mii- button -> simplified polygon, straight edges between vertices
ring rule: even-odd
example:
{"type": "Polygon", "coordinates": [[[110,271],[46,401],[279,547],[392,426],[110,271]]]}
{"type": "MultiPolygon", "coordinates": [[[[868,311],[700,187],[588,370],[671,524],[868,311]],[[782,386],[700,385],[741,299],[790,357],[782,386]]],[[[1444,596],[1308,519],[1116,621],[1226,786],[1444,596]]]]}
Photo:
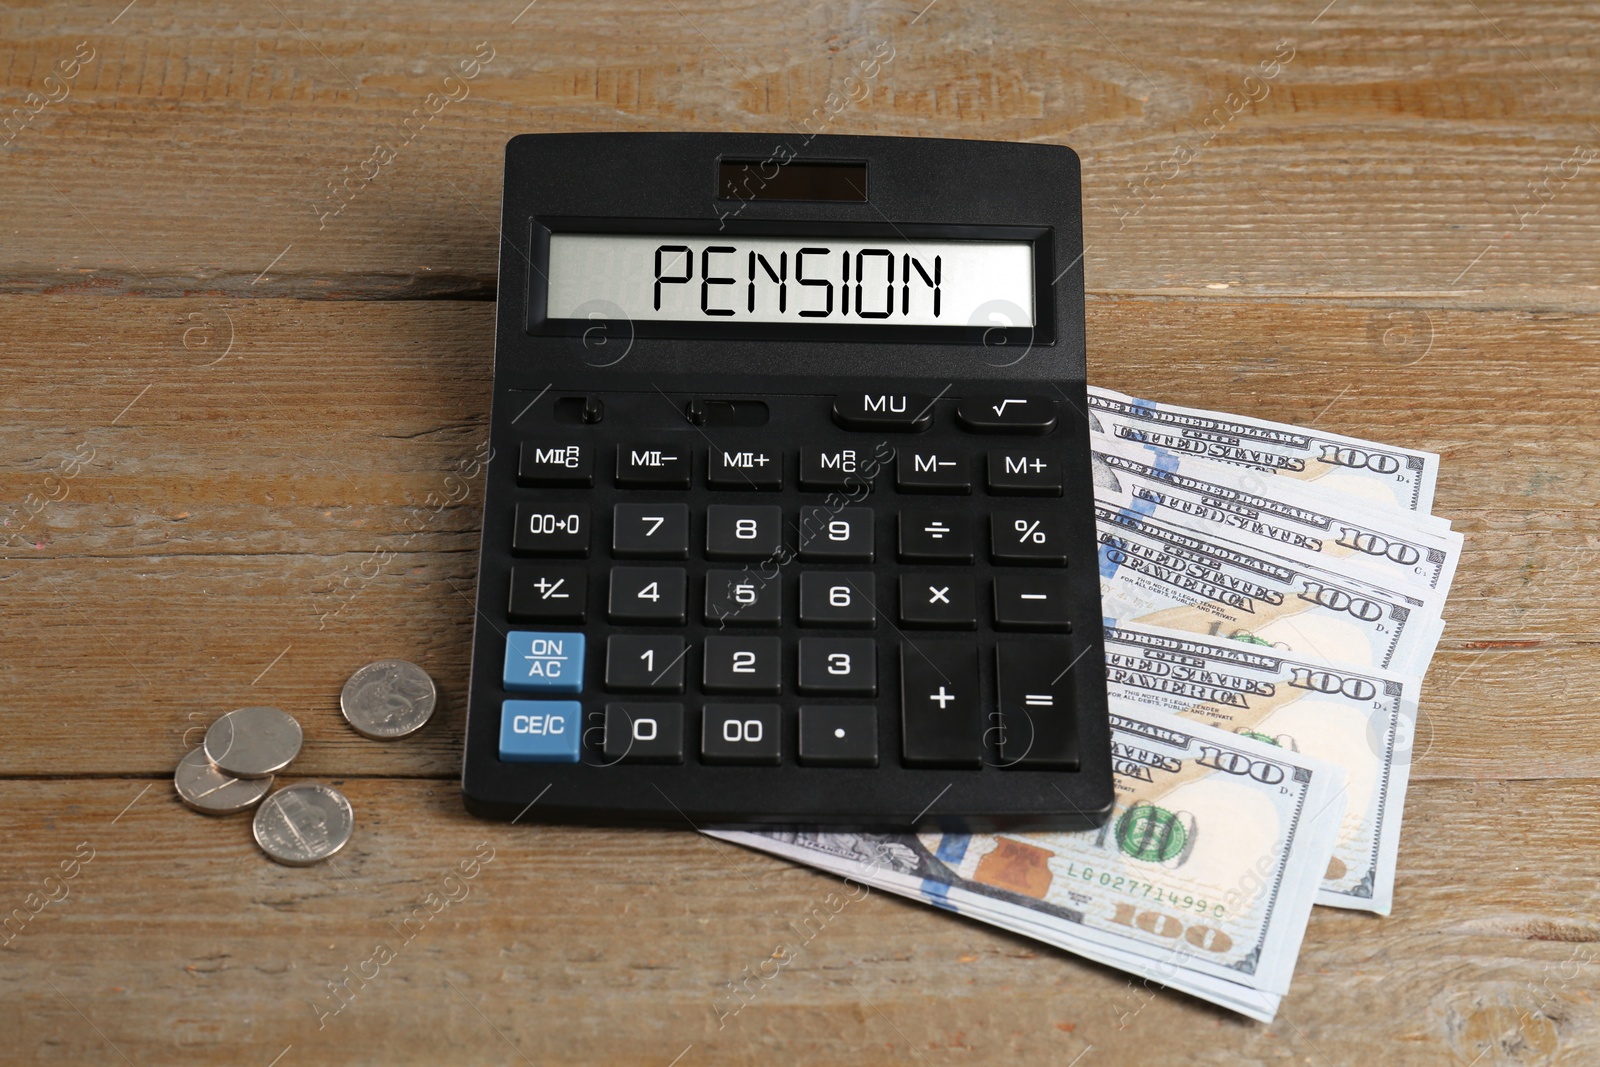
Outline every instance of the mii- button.
{"type": "Polygon", "coordinates": [[[581,692],[585,642],[584,635],[577,633],[512,631],[507,634],[507,643],[503,671],[503,687],[507,692],[526,693],[576,693],[581,692]]]}

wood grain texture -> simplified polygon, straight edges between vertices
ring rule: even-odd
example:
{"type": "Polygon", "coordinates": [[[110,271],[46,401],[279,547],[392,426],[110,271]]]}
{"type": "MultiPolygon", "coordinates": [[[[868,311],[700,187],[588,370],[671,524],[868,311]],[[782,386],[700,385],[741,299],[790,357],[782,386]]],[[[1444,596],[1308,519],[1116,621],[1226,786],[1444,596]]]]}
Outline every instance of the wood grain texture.
{"type": "Polygon", "coordinates": [[[503,4],[80,4],[27,0],[0,9],[0,919],[0,1061],[22,1063],[878,1063],[1586,1065],[1600,1061],[1600,879],[1596,865],[1600,723],[1590,683],[1600,665],[1600,405],[1600,11],[1580,3],[1039,3],[760,4],[731,0],[516,0],[503,4]],[[774,953],[840,882],[694,835],[497,826],[466,817],[456,796],[482,482],[462,477],[487,437],[502,143],[520,132],[670,129],[902,134],[1069,143],[1083,159],[1091,380],[1135,395],[1273,418],[1440,452],[1438,511],[1467,535],[1444,643],[1426,681],[1392,917],[1315,910],[1285,1010],[1267,1027],[1010,935],[876,893],[850,903],[736,1016],[726,987],[774,953]],[[175,801],[169,771],[217,712],[251,702],[292,709],[307,735],[293,774],[338,782],[357,808],[357,836],[333,864],[291,871],[261,857],[244,818],[206,819],[175,801]],[[444,696],[434,723],[389,745],[358,738],[338,717],[337,692],[352,669],[383,654],[424,663],[444,696]],[[422,122],[428,101],[483,45],[493,53],[462,98],[422,122]],[[382,940],[398,951],[343,1009],[327,984],[361,967],[382,940]],[[881,41],[895,49],[858,102],[840,103],[881,41]],[[352,179],[380,141],[397,154],[369,183],[352,179]],[[49,876],[84,852],[64,898],[49,876]],[[463,897],[423,921],[428,893],[463,897]]]}
{"type": "Polygon", "coordinates": [[[266,1063],[292,1045],[284,1062],[485,1063],[531,1062],[667,1063],[689,1047],[684,1063],[1015,1062],[1094,1063],[1354,1063],[1378,1048],[1385,1064],[1589,1064],[1600,1056],[1600,1011],[1592,995],[1600,951],[1592,854],[1571,848],[1573,822],[1546,811],[1592,812],[1597,782],[1420,783],[1410,799],[1395,914],[1386,920],[1316,908],[1291,992],[1273,1026],[1251,1024],[1183,996],[1152,992],[1118,973],[1019,938],[877,893],[824,905],[840,881],[686,832],[635,833],[485,824],[465,816],[449,783],[337,780],[357,810],[357,833],[344,853],[323,867],[289,870],[263,860],[242,817],[211,819],[184,809],[162,781],[143,795],[140,781],[0,783],[0,803],[16,823],[0,885],[0,905],[21,907],[63,860],[93,855],[26,924],[14,924],[0,977],[0,1023],[10,1053],[30,1062],[114,1062],[113,1045],[134,1063],[266,1063]],[[798,957],[741,1009],[726,988],[786,943],[798,957]],[[835,911],[807,941],[804,923],[818,907],[835,911]],[[381,942],[393,951],[393,962],[362,968],[381,942]],[[374,977],[329,993],[345,970],[374,977]],[[477,859],[473,878],[458,865],[477,859]]]}
{"type": "Polygon", "coordinates": [[[1426,292],[1452,301],[1593,309],[1600,305],[1600,126],[1595,125],[1600,14],[1586,4],[751,4],[737,0],[549,0],[476,6],[446,14],[426,0],[386,4],[383,11],[237,1],[177,12],[149,3],[71,7],[41,2],[0,11],[0,109],[29,115],[0,152],[1,284],[10,290],[395,297],[493,291],[502,143],[517,132],[643,129],[772,131],[792,141],[811,131],[1065,142],[1084,156],[1087,277],[1095,289],[1204,292],[1210,284],[1250,294],[1426,292]],[[443,80],[485,43],[494,57],[466,87],[467,96],[405,126],[431,93],[462,95],[443,80]],[[33,113],[28,94],[61,95],[44,80],[84,42],[94,55],[66,85],[67,96],[33,113]],[[894,47],[893,59],[865,83],[851,82],[880,41],[894,47]],[[380,142],[397,154],[369,183],[360,167],[380,142]]]}

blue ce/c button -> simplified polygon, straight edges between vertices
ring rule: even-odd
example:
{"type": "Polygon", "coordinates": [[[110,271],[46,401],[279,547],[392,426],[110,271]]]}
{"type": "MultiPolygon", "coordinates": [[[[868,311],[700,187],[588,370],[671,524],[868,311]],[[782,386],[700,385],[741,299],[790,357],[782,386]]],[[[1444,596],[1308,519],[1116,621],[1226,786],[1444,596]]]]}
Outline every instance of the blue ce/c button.
{"type": "Polygon", "coordinates": [[[579,761],[581,705],[578,701],[551,701],[505,700],[502,704],[502,717],[499,745],[500,760],[511,762],[574,763],[579,761]]]}
{"type": "Polygon", "coordinates": [[[503,671],[503,687],[507,692],[548,693],[579,693],[582,687],[585,641],[583,633],[512,631],[508,635],[503,671]]]}

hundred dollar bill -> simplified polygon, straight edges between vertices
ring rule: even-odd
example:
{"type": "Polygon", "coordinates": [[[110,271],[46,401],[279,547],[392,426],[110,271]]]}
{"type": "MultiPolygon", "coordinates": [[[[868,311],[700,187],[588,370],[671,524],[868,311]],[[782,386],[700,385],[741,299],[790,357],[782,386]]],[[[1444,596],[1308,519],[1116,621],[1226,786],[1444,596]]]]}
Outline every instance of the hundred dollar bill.
{"type": "Polygon", "coordinates": [[[1417,690],[1415,678],[1369,669],[1352,669],[1317,657],[1281,654],[1274,648],[1136,625],[1117,624],[1104,627],[1109,706],[1125,716],[1154,708],[1324,760],[1344,769],[1349,802],[1317,898],[1317,903],[1387,914],[1391,911],[1400,822],[1409,776],[1417,690]]]}
{"type": "Polygon", "coordinates": [[[1110,714],[1116,802],[1110,819],[1100,829],[1065,833],[873,835],[717,832],[717,836],[775,853],[1023,932],[1075,952],[1150,976],[1172,971],[1162,982],[1267,1020],[1287,990],[1311,906],[1332,849],[1345,802],[1343,770],[1314,757],[1148,708],[1110,714]],[[897,854],[899,863],[864,858],[884,850],[897,854]]]}
{"type": "Polygon", "coordinates": [[[1102,603],[1106,619],[1168,627],[1177,630],[1269,645],[1281,651],[1309,654],[1357,667],[1423,674],[1444,629],[1439,613],[1443,598],[1436,592],[1412,587],[1413,592],[1393,592],[1336,574],[1316,565],[1319,558],[1285,546],[1279,555],[1248,547],[1213,530],[1202,532],[1167,520],[1126,491],[1097,485],[1095,507],[1102,603]]]}
{"type": "Polygon", "coordinates": [[[1446,594],[1459,559],[1462,539],[1444,520],[1422,515],[1373,509],[1312,485],[1263,477],[1254,471],[1092,434],[1091,451],[1096,486],[1126,490],[1151,513],[1200,531],[1221,533],[1252,548],[1291,547],[1321,557],[1325,567],[1393,589],[1416,584],[1446,594]]]}
{"type": "Polygon", "coordinates": [[[1141,400],[1114,391],[1090,386],[1088,394],[1091,427],[1112,436],[1293,479],[1363,498],[1376,505],[1430,513],[1440,467],[1438,454],[1248,417],[1141,400]]]}

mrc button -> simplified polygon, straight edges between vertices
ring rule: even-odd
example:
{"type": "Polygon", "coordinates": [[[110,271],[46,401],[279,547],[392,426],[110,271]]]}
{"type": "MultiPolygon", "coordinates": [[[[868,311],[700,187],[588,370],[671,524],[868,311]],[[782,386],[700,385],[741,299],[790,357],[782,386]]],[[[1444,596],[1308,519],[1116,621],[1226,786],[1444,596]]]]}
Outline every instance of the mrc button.
{"type": "Polygon", "coordinates": [[[854,431],[918,432],[927,430],[933,423],[934,399],[924,395],[881,392],[848,393],[836,397],[833,406],[833,421],[843,429],[854,431]]]}
{"type": "Polygon", "coordinates": [[[502,682],[505,691],[532,693],[576,693],[581,692],[585,642],[584,635],[575,633],[520,631],[508,632],[502,682]]]}
{"type": "Polygon", "coordinates": [[[500,760],[509,762],[574,763],[579,761],[581,704],[575,701],[504,700],[502,706],[499,752],[500,760]]]}

